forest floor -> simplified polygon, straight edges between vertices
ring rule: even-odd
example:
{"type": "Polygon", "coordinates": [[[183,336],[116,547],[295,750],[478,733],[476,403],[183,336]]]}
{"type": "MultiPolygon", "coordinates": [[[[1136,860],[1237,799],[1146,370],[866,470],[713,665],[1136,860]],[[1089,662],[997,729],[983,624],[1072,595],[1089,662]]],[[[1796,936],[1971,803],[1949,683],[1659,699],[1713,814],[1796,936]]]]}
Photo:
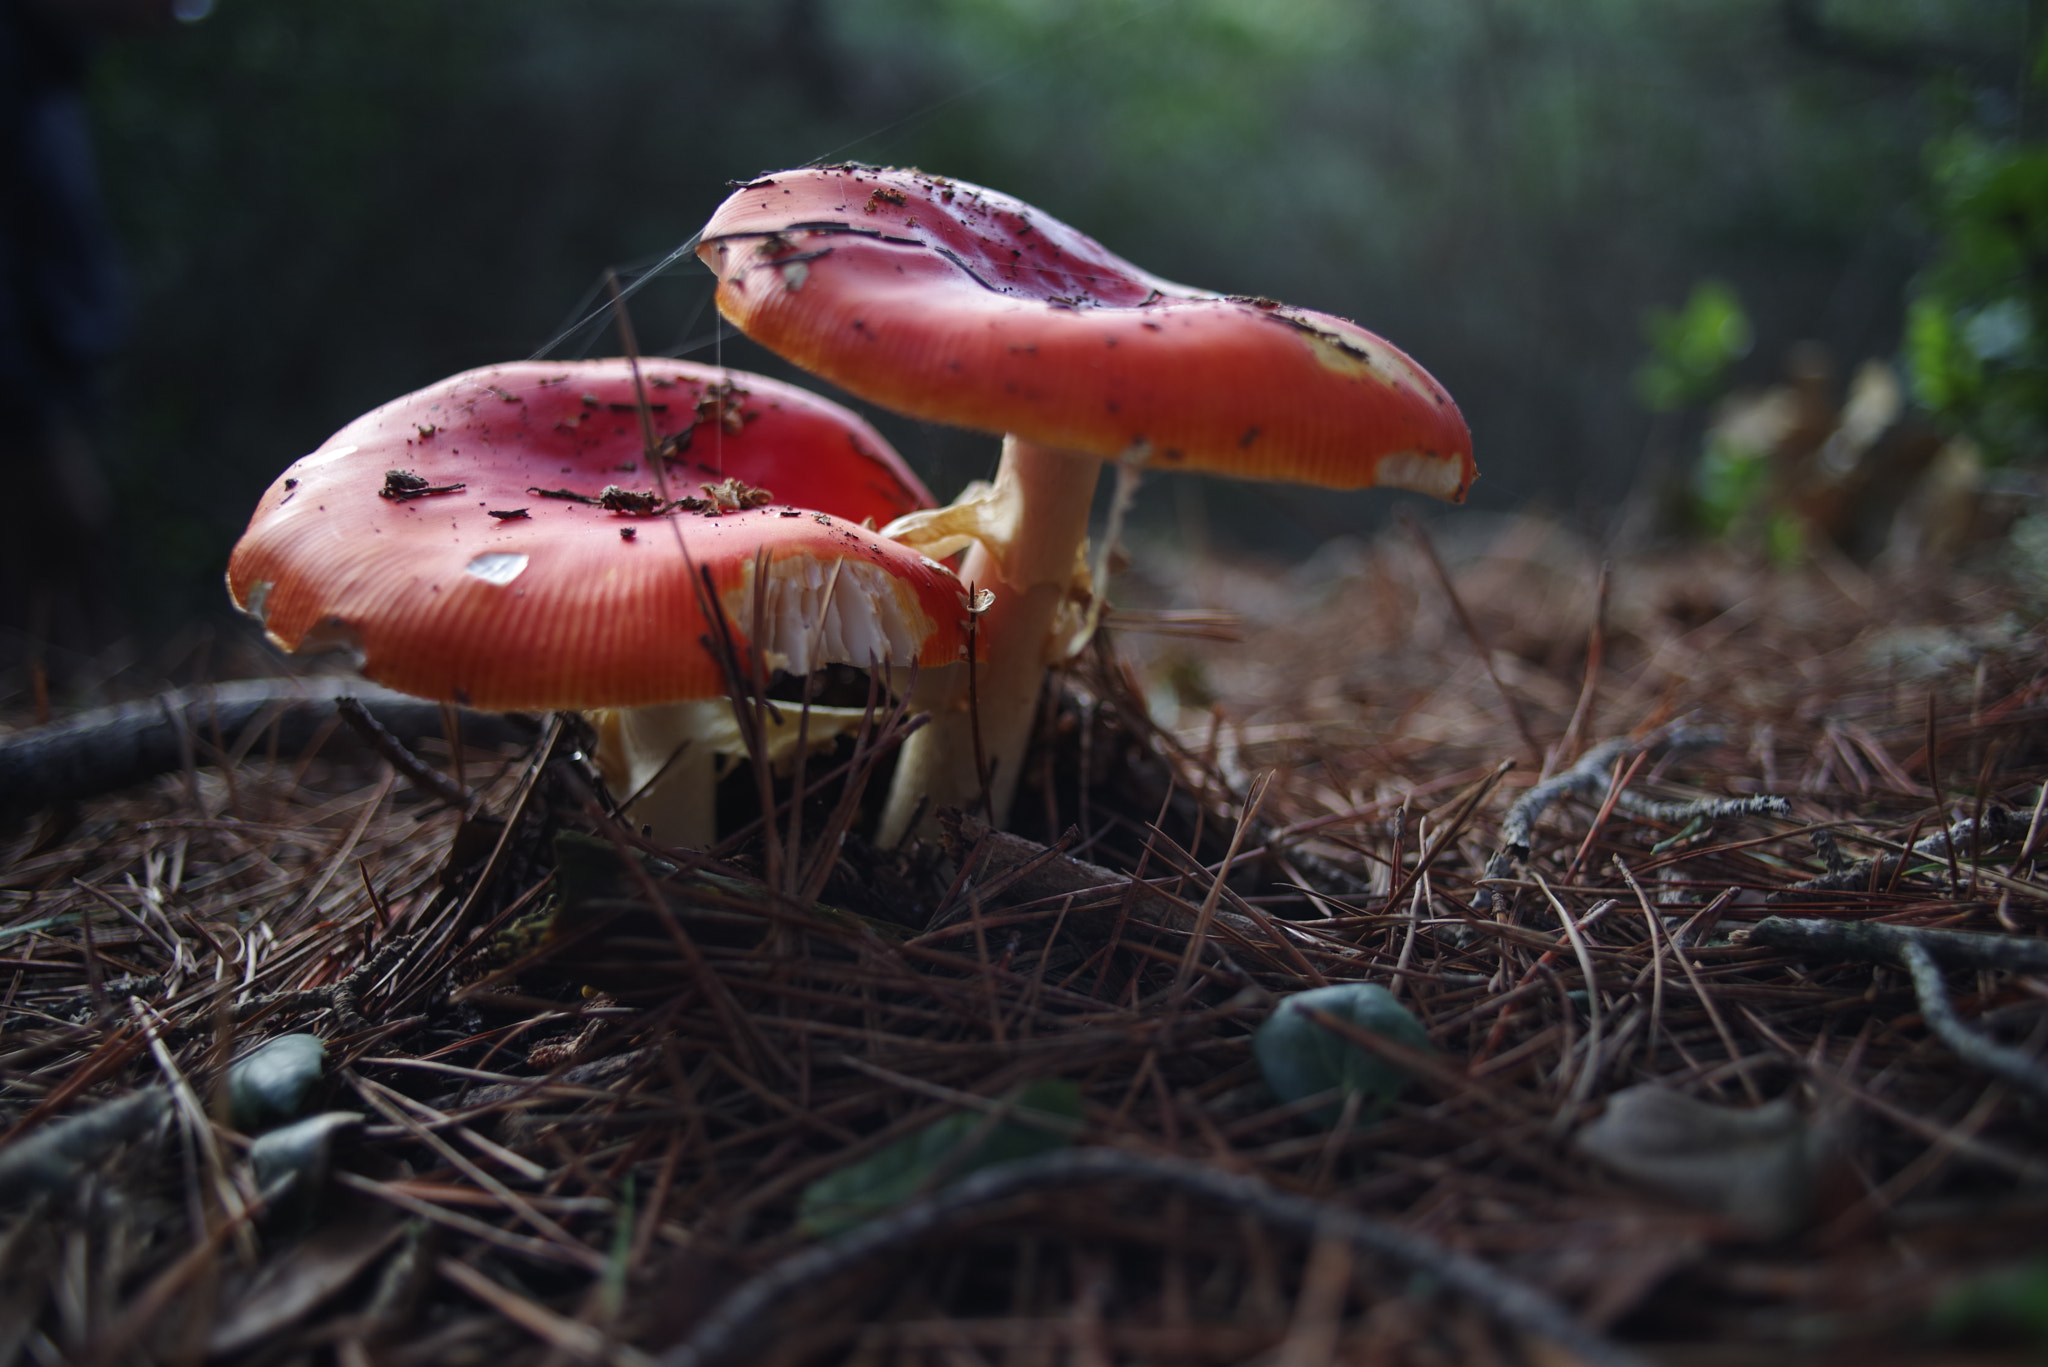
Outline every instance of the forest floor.
{"type": "MultiPolygon", "coordinates": [[[[1518,519],[1443,570],[1411,532],[1332,547],[1298,570],[1140,559],[1106,634],[1063,681],[1007,832],[962,817],[929,846],[881,853],[859,840],[871,803],[817,761],[796,830],[739,831],[720,858],[653,849],[605,811],[566,722],[495,748],[416,739],[444,796],[330,725],[303,748],[192,722],[178,771],[0,831],[0,1363],[1099,1363],[2024,1362],[2048,1349],[2048,648],[2038,604],[1990,578],[1764,566],[1704,548],[1603,567],[1552,524],[1518,519]],[[1284,999],[1335,986],[1271,1027],[1284,999]],[[324,1060],[273,1041],[317,1035],[324,1060]]],[[[743,766],[727,795],[740,822],[757,777],[743,766]]]]}

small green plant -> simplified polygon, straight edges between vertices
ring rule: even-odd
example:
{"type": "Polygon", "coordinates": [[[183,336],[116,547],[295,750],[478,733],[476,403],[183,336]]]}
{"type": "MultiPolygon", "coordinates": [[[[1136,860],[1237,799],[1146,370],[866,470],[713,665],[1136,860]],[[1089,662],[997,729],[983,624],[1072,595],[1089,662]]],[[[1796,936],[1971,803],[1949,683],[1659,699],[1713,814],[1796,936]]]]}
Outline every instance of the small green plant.
{"type": "Polygon", "coordinates": [[[807,1234],[825,1236],[839,1233],[982,1168],[1019,1160],[1065,1147],[1080,1126],[1082,1109],[1080,1090],[1070,1081],[1041,1078],[1006,1094],[996,1112],[962,1111],[943,1118],[861,1160],[824,1177],[808,1186],[799,1201],[798,1227],[807,1234]]]}
{"type": "Polygon", "coordinates": [[[1929,1327],[1937,1337],[1947,1339],[1988,1333],[2017,1336],[2040,1350],[2048,1351],[2048,1257],[1974,1278],[1948,1293],[1932,1311],[1929,1327]]]}
{"type": "Polygon", "coordinates": [[[1749,318],[1734,290],[1723,281],[1708,279],[1698,282],[1685,304],[1676,310],[1652,309],[1644,317],[1643,330],[1652,351],[1634,374],[1637,397],[1651,412],[1664,413],[1700,405],[1715,397],[1724,386],[1728,367],[1749,352],[1754,337],[1749,318]]]}
{"type": "Polygon", "coordinates": [[[2048,148],[2037,142],[1995,139],[1963,132],[1932,145],[1929,157],[1935,224],[1940,236],[1934,259],[1916,282],[1908,306],[1905,353],[1916,399],[1934,415],[1975,439],[1993,463],[2038,459],[2048,450],[2048,148]]]}

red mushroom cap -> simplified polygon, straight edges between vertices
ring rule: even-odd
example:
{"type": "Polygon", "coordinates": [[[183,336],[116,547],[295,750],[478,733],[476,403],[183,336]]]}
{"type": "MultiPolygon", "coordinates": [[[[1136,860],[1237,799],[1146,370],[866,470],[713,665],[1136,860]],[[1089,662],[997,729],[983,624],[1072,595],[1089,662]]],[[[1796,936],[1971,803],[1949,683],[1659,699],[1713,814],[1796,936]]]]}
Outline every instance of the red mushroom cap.
{"type": "Polygon", "coordinates": [[[707,223],[698,255],[719,275],[720,310],[750,337],[854,393],[903,413],[1111,458],[1137,451],[1159,466],[1343,488],[1390,484],[1460,502],[1475,475],[1469,431],[1450,396],[1419,365],[1378,336],[1330,314],[1190,290],[1147,274],[1083,235],[1014,199],[976,186],[899,169],[841,165],[782,172],[739,188],[707,223]]]}
{"type": "Polygon", "coordinates": [[[961,586],[948,570],[848,519],[886,520],[930,501],[900,460],[870,427],[834,404],[765,378],[665,361],[643,362],[658,435],[690,443],[667,462],[671,494],[695,493],[713,478],[735,479],[691,510],[651,511],[656,505],[624,361],[504,365],[457,376],[365,414],[287,470],[264,496],[229,563],[229,592],[285,651],[353,648],[367,677],[392,688],[496,711],[635,706],[718,694],[724,681],[699,639],[707,632],[690,566],[706,569],[742,648],[753,628],[757,555],[768,565],[763,650],[771,665],[804,671],[826,662],[946,664],[961,658],[967,638],[961,586]],[[609,485],[625,491],[616,511],[595,501],[609,485]]]}

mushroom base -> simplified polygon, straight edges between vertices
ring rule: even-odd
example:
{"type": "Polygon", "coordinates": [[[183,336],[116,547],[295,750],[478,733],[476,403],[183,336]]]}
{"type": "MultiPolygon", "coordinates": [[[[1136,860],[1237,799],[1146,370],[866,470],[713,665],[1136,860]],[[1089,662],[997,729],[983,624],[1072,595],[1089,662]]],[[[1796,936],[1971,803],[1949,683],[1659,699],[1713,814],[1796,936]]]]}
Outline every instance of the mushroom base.
{"type": "MultiPolygon", "coordinates": [[[[716,788],[723,774],[747,752],[730,700],[719,697],[636,708],[593,710],[585,714],[599,737],[593,760],[627,820],[646,829],[656,841],[677,848],[704,848],[716,843],[716,788]]],[[[807,725],[799,725],[805,709],[788,705],[763,713],[768,762],[783,772],[797,757],[800,735],[807,754],[830,749],[841,735],[858,732],[867,709],[811,705],[807,725]]]]}
{"type": "MultiPolygon", "coordinates": [[[[931,708],[932,720],[906,742],[876,839],[885,849],[903,838],[922,802],[928,831],[939,809],[977,805],[984,784],[976,762],[976,730],[987,769],[991,821],[1005,823],[1029,741],[1046,668],[1066,658],[1085,635],[1088,577],[1085,562],[1088,518],[1102,461],[1092,455],[1012,438],[1006,439],[993,490],[963,496],[962,505],[974,501],[976,529],[959,577],[971,590],[990,590],[995,598],[979,618],[980,658],[971,683],[966,665],[930,671],[918,681],[919,702],[931,708]]],[[[902,520],[925,520],[952,533],[958,524],[943,510],[902,520]]],[[[931,553],[945,554],[943,541],[931,553]]]]}

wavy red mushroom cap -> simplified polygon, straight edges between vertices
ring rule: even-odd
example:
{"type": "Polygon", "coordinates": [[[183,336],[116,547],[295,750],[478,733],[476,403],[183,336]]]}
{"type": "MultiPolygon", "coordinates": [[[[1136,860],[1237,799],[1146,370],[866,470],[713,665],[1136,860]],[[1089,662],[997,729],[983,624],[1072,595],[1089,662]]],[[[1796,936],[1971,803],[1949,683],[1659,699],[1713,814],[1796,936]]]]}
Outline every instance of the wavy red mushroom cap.
{"type": "Polygon", "coordinates": [[[739,188],[706,224],[698,254],[718,275],[720,311],[752,338],[857,395],[906,414],[1112,458],[1138,452],[1156,466],[1342,488],[1390,485],[1460,502],[1476,475],[1469,432],[1453,400],[1427,372],[1387,341],[1341,318],[1267,301],[1208,294],[1153,277],[1028,205],[980,187],[901,169],[840,165],[777,173],[739,188]]]}
{"type": "Polygon", "coordinates": [[[770,667],[805,672],[828,662],[938,665],[962,659],[968,638],[963,588],[948,570],[848,519],[888,519],[929,501],[880,436],[838,406],[763,378],[666,362],[644,363],[658,432],[683,449],[667,461],[671,494],[699,494],[720,471],[725,477],[710,494],[664,511],[649,477],[623,362],[503,366],[460,375],[371,412],[292,465],[264,496],[228,565],[230,594],[285,651],[350,648],[368,679],[402,691],[498,711],[637,706],[720,694],[724,680],[700,640],[708,630],[690,568],[704,568],[743,649],[756,621],[754,593],[764,586],[762,651],[770,667]],[[837,517],[807,505],[823,497],[844,511],[837,517]]]}

